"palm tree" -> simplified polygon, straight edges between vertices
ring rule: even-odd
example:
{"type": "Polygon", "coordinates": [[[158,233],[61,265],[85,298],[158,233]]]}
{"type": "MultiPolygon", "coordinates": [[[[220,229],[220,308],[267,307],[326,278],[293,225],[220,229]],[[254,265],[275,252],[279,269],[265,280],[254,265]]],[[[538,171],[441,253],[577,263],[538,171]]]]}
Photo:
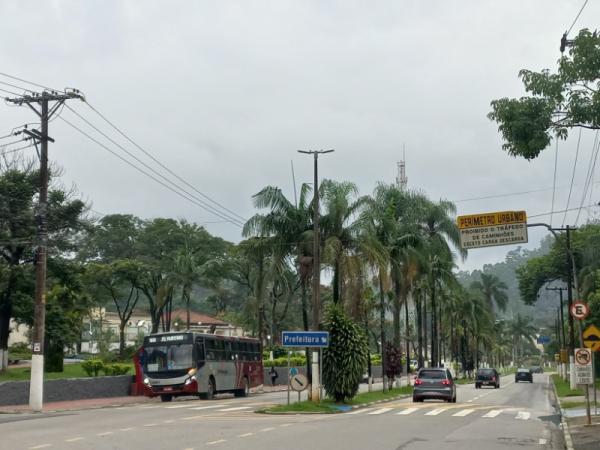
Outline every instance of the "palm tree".
{"type": "Polygon", "coordinates": [[[509,333],[512,338],[513,346],[513,360],[516,360],[522,356],[525,344],[533,342],[535,338],[536,328],[531,323],[531,318],[522,316],[517,314],[516,318],[511,321],[509,321],[508,326],[509,333]]]}
{"type": "Polygon", "coordinates": [[[359,223],[355,220],[365,200],[357,198],[358,190],[354,183],[346,182],[338,182],[330,180],[323,180],[320,189],[324,213],[320,220],[321,232],[323,236],[323,259],[331,264],[333,270],[332,291],[334,303],[344,303],[342,288],[350,265],[349,260],[358,247],[357,239],[359,232],[359,223]]]}
{"type": "Polygon", "coordinates": [[[505,311],[508,301],[508,297],[505,291],[508,289],[507,285],[496,276],[492,274],[481,273],[481,281],[476,281],[472,283],[471,287],[480,291],[489,307],[491,313],[495,316],[498,310],[505,311]]]}

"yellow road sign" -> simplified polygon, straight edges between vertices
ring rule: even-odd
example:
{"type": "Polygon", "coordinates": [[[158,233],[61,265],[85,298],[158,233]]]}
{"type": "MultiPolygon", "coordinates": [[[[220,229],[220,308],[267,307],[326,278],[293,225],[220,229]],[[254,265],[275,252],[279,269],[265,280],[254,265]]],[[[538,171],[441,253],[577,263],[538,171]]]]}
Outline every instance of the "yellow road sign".
{"type": "Polygon", "coordinates": [[[518,224],[527,222],[527,216],[525,211],[504,211],[500,212],[494,212],[460,216],[457,217],[457,224],[459,229],[476,228],[503,225],[518,224]]]}
{"type": "Polygon", "coordinates": [[[594,325],[590,325],[585,329],[583,333],[583,337],[584,345],[588,348],[592,350],[593,352],[600,351],[600,330],[594,325]]]}
{"type": "Polygon", "coordinates": [[[471,215],[457,216],[457,223],[460,233],[460,243],[462,248],[466,249],[522,243],[528,243],[527,224],[527,217],[525,211],[503,211],[471,215]]]}

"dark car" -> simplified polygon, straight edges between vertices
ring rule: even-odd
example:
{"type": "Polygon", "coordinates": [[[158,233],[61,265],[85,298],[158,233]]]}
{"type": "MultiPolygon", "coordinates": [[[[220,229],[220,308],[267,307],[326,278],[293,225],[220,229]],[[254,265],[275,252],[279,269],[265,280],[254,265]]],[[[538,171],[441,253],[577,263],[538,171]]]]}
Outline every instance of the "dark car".
{"type": "Polygon", "coordinates": [[[531,370],[532,373],[543,373],[543,367],[539,366],[532,366],[530,370],[531,370]]]}
{"type": "Polygon", "coordinates": [[[492,386],[497,389],[500,388],[500,377],[496,369],[492,368],[482,368],[477,371],[475,382],[475,388],[479,389],[483,386],[492,386]]]}
{"type": "Polygon", "coordinates": [[[413,402],[421,402],[425,399],[439,399],[455,403],[456,401],[456,386],[449,370],[444,368],[424,368],[419,370],[416,378],[414,382],[413,395],[413,402]]]}
{"type": "Polygon", "coordinates": [[[533,376],[531,370],[524,368],[519,368],[515,374],[515,383],[519,382],[520,381],[529,381],[531,384],[533,381],[533,376]]]}

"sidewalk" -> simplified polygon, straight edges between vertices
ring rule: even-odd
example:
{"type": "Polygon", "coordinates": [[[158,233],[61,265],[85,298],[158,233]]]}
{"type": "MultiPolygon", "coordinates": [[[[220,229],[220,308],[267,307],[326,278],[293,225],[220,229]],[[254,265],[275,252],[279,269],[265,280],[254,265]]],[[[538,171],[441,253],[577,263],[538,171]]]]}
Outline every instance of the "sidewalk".
{"type": "MultiPolygon", "coordinates": [[[[587,415],[585,405],[581,405],[585,400],[585,396],[557,397],[563,422],[563,429],[568,450],[598,450],[600,447],[600,415],[595,415],[595,410],[593,400],[593,392],[590,392],[591,419],[592,425],[587,425],[587,415]],[[570,403],[573,407],[564,408],[564,406],[569,406],[570,403]]],[[[600,414],[600,391],[597,390],[597,395],[599,402],[598,411],[600,414]]]]}
{"type": "MultiPolygon", "coordinates": [[[[156,402],[158,400],[140,396],[129,396],[125,397],[116,397],[106,398],[86,399],[47,403],[43,404],[43,412],[50,412],[67,411],[122,406],[152,402],[156,402]]],[[[0,414],[33,413],[27,404],[26,405],[0,406],[0,414]]]]}

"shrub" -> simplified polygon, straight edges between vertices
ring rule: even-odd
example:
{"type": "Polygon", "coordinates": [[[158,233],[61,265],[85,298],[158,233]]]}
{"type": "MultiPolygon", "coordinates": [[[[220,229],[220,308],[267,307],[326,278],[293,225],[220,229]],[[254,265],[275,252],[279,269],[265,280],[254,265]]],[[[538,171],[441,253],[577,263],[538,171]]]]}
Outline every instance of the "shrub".
{"type": "MultiPolygon", "coordinates": [[[[288,357],[282,357],[280,358],[276,358],[272,361],[267,359],[262,361],[265,367],[287,367],[288,363],[288,357]]],[[[302,366],[306,364],[306,358],[303,356],[299,356],[295,355],[290,357],[290,362],[291,366],[302,366]]]]}
{"type": "Polygon", "coordinates": [[[358,390],[361,379],[366,370],[368,354],[368,344],[362,329],[357,325],[336,305],[332,305],[327,310],[324,323],[325,329],[329,331],[330,335],[329,347],[323,350],[323,382],[326,392],[338,402],[354,397],[358,390]]]}
{"type": "Polygon", "coordinates": [[[395,380],[396,375],[400,375],[402,372],[402,353],[400,349],[388,341],[386,344],[385,352],[386,356],[386,375],[391,381],[395,380]]]}
{"type": "Polygon", "coordinates": [[[91,376],[97,377],[99,373],[104,367],[104,362],[100,359],[90,359],[81,363],[82,368],[86,372],[88,376],[93,377],[91,376]]]}
{"type": "Polygon", "coordinates": [[[382,364],[382,359],[381,354],[377,353],[373,354],[371,354],[371,361],[372,365],[381,366],[382,364]]]}
{"type": "Polygon", "coordinates": [[[129,365],[125,364],[113,363],[115,364],[104,364],[102,370],[106,376],[113,376],[124,375],[128,373],[131,367],[129,365]]]}

